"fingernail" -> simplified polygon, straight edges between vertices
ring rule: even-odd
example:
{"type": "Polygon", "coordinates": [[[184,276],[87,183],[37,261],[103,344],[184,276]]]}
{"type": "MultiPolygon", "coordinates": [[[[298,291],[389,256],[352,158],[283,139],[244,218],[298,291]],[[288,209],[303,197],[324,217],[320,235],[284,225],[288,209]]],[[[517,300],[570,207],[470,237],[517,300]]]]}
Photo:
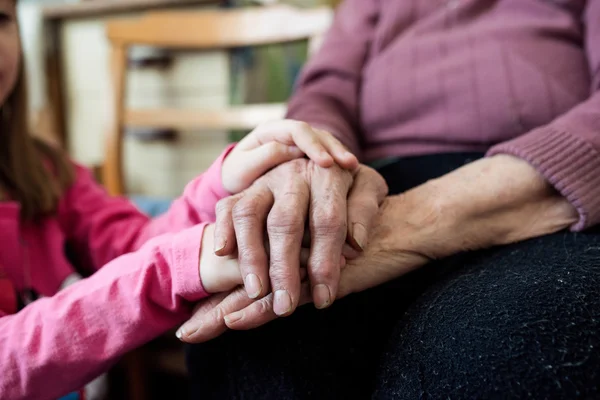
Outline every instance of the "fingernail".
{"type": "Polygon", "coordinates": [[[364,251],[366,243],[367,239],[367,233],[365,228],[362,224],[358,223],[354,223],[353,226],[353,230],[352,235],[355,241],[362,251],[363,249],[364,251]]]}
{"type": "Polygon", "coordinates": [[[254,274],[250,274],[246,276],[245,283],[245,287],[249,298],[254,299],[258,297],[262,291],[262,286],[260,281],[256,275],[254,274]]]}
{"type": "Polygon", "coordinates": [[[292,310],[292,305],[291,298],[287,290],[278,290],[274,296],[274,306],[273,308],[276,315],[281,316],[288,314],[292,310]]]}
{"type": "Polygon", "coordinates": [[[175,334],[178,339],[182,341],[182,338],[185,333],[183,327],[180,327],[176,332],[176,334],[175,334]]]}
{"type": "Polygon", "coordinates": [[[351,153],[347,151],[344,153],[344,157],[348,159],[356,157],[354,155],[354,154],[351,153]]]}
{"type": "Polygon", "coordinates": [[[225,323],[228,325],[235,323],[242,319],[244,314],[243,313],[242,311],[237,311],[239,312],[235,312],[226,316],[225,317],[225,323]]]}
{"type": "Polygon", "coordinates": [[[328,286],[324,284],[317,284],[313,289],[313,296],[315,305],[317,309],[323,309],[327,307],[331,304],[331,298],[330,291],[328,286]]]}
{"type": "Polygon", "coordinates": [[[214,246],[214,252],[216,253],[221,251],[226,247],[227,241],[222,238],[218,238],[214,246]]]}

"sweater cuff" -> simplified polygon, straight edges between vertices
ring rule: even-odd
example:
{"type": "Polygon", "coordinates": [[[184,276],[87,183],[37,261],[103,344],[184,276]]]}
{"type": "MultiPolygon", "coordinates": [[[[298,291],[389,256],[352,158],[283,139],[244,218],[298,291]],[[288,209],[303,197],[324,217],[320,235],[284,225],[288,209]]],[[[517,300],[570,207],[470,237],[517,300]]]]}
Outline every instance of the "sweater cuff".
{"type": "Polygon", "coordinates": [[[201,246],[204,230],[207,224],[200,224],[176,234],[173,238],[172,246],[174,259],[173,268],[176,281],[174,282],[175,288],[175,292],[190,302],[196,302],[204,298],[209,296],[202,284],[200,276],[199,265],[201,246]]]}
{"type": "Polygon", "coordinates": [[[507,142],[496,145],[488,151],[487,156],[491,156],[502,153],[512,155],[523,159],[528,162],[542,174],[576,209],[579,214],[579,221],[570,227],[572,231],[580,231],[600,222],[600,158],[600,154],[588,143],[566,131],[547,126],[534,130],[527,134],[507,142]]]}

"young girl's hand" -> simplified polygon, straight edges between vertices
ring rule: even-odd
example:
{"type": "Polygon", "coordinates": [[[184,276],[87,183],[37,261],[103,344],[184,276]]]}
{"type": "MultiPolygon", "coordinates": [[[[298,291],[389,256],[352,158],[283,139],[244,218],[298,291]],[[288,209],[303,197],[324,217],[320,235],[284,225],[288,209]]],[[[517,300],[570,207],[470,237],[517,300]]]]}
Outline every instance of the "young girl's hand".
{"type": "Polygon", "coordinates": [[[226,158],[222,167],[222,179],[223,187],[232,194],[238,193],[247,188],[258,178],[270,169],[278,165],[291,160],[307,156],[321,167],[327,168],[336,163],[343,168],[353,169],[358,166],[358,159],[351,153],[329,132],[315,128],[304,122],[291,120],[281,120],[262,124],[240,141],[226,158]]]}

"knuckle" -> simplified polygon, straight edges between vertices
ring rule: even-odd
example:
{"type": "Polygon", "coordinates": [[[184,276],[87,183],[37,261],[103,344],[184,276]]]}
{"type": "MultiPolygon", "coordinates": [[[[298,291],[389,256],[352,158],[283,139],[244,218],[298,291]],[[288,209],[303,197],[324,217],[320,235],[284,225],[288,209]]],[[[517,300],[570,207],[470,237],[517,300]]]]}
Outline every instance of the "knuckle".
{"type": "Polygon", "coordinates": [[[261,267],[259,266],[266,266],[267,259],[264,251],[260,251],[256,249],[245,248],[240,246],[239,252],[239,256],[240,270],[247,273],[254,272],[258,272],[255,270],[261,267]]]}
{"type": "Polygon", "coordinates": [[[215,210],[216,210],[217,214],[227,213],[231,211],[232,207],[233,208],[237,201],[237,199],[233,197],[228,197],[223,199],[222,199],[217,202],[215,210]]]}
{"type": "Polygon", "coordinates": [[[237,202],[233,207],[232,212],[233,219],[236,221],[241,221],[250,219],[254,220],[258,218],[258,212],[261,206],[261,200],[257,197],[251,197],[241,201],[237,202]]]}
{"type": "Polygon", "coordinates": [[[281,257],[277,260],[272,259],[272,265],[269,271],[269,276],[274,285],[276,290],[278,284],[282,284],[283,287],[289,282],[290,282],[294,279],[294,275],[290,265],[286,263],[283,257],[281,257]]]}
{"type": "Polygon", "coordinates": [[[259,180],[265,179],[270,188],[280,188],[283,182],[298,182],[306,168],[307,160],[303,158],[298,158],[291,160],[277,166],[270,172],[264,176],[259,180]]]}
{"type": "Polygon", "coordinates": [[[347,193],[354,181],[354,179],[351,172],[343,169],[337,165],[334,165],[328,168],[322,168],[313,163],[312,166],[312,173],[314,174],[317,181],[327,182],[327,187],[331,188],[331,192],[336,193],[347,193]]]}
{"type": "Polygon", "coordinates": [[[338,212],[333,208],[329,208],[315,212],[313,224],[313,228],[316,234],[327,235],[335,234],[341,231],[346,231],[347,224],[346,219],[344,215],[338,212]]]}
{"type": "Polygon", "coordinates": [[[312,265],[313,276],[320,281],[328,282],[332,282],[336,281],[339,275],[339,272],[337,268],[333,263],[323,260],[312,265]]]}
{"type": "Polygon", "coordinates": [[[214,324],[219,324],[224,320],[225,314],[225,313],[222,307],[218,306],[220,307],[215,308],[211,314],[211,318],[214,324]]]}
{"type": "Polygon", "coordinates": [[[283,210],[278,209],[272,211],[269,215],[267,221],[267,228],[269,233],[274,234],[285,234],[289,235],[294,234],[304,234],[304,216],[300,213],[289,210],[293,212],[286,212],[283,210]]]}
{"type": "Polygon", "coordinates": [[[299,158],[301,159],[296,159],[288,162],[282,165],[283,169],[288,173],[296,178],[302,174],[306,169],[309,161],[304,158],[299,158]]]}
{"type": "Polygon", "coordinates": [[[270,302],[264,301],[259,301],[254,304],[256,304],[255,308],[258,315],[265,316],[269,315],[272,311],[272,306],[270,302]]]}

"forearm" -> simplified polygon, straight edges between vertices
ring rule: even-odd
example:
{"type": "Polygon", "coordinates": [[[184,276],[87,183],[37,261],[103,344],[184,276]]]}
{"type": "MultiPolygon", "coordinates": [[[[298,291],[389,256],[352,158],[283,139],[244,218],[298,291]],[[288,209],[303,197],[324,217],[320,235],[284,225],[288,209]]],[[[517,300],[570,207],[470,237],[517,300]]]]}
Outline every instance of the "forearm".
{"type": "Polygon", "coordinates": [[[96,270],[105,265],[115,258],[138,249],[149,240],[162,234],[179,232],[202,222],[212,222],[215,218],[215,204],[222,198],[229,195],[221,185],[221,168],[223,160],[231,148],[229,146],[207,171],[188,184],[182,196],[174,201],[167,213],[155,219],[151,219],[142,213],[126,198],[109,196],[103,188],[95,182],[90,173],[86,169],[79,167],[76,182],[64,195],[59,210],[59,219],[62,229],[66,235],[76,263],[84,268],[96,270]]]}
{"type": "Polygon", "coordinates": [[[198,257],[203,226],[198,226],[180,234],[160,237],[147,244],[139,251],[114,260],[91,277],[75,284],[54,296],[37,301],[16,314],[0,318],[0,365],[3,372],[0,381],[0,398],[56,398],[72,390],[76,390],[107,368],[120,356],[171,328],[189,316],[193,303],[206,295],[198,275],[198,257]]]}
{"type": "Polygon", "coordinates": [[[577,221],[578,215],[573,206],[560,194],[528,163],[515,157],[504,155],[498,155],[479,160],[423,185],[415,190],[424,192],[419,195],[429,201],[431,213],[427,215],[416,213],[407,217],[411,225],[420,226],[419,234],[423,241],[426,257],[439,258],[459,252],[506,244],[552,233],[565,229],[577,221]],[[423,220],[410,222],[414,218],[423,220]]]}
{"type": "Polygon", "coordinates": [[[167,233],[174,233],[202,222],[215,222],[215,208],[218,201],[230,195],[223,186],[222,182],[221,171],[224,160],[233,149],[235,145],[230,145],[224,150],[207,171],[186,185],[185,189],[182,195],[174,201],[166,213],[150,221],[140,232],[133,249],[138,248],[151,238],[167,233]]]}

